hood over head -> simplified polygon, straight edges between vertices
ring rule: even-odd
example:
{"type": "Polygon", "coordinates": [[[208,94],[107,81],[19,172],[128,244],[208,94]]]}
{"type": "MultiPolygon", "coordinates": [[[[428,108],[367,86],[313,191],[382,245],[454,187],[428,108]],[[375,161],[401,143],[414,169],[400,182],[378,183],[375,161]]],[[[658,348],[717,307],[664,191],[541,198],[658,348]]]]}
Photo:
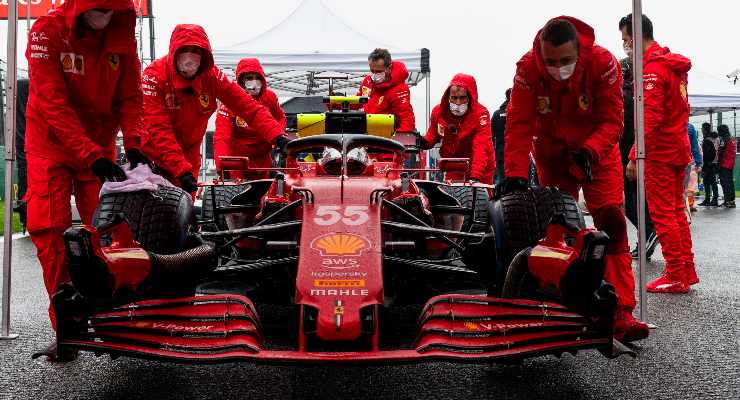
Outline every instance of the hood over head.
{"type": "Polygon", "coordinates": [[[237,82],[241,83],[241,78],[242,74],[251,73],[255,73],[259,74],[264,87],[267,83],[267,82],[265,73],[261,64],[257,58],[245,58],[240,60],[237,66],[236,72],[237,82]]]}
{"type": "Polygon", "coordinates": [[[175,55],[180,48],[187,46],[196,46],[204,50],[201,60],[200,68],[198,74],[208,70],[214,66],[214,61],[212,53],[212,49],[207,35],[204,29],[200,25],[192,24],[178,24],[173,30],[170,41],[168,58],[172,69],[176,72],[175,66],[176,64],[175,55]]]}
{"type": "Polygon", "coordinates": [[[657,42],[653,42],[652,46],[647,50],[644,63],[645,64],[657,61],[664,63],[667,67],[679,76],[685,76],[691,68],[691,60],[681,54],[672,53],[668,47],[661,47],[657,42]]]}
{"type": "Polygon", "coordinates": [[[114,10],[114,13],[108,25],[104,30],[107,33],[105,39],[109,49],[114,52],[127,53],[137,53],[137,47],[135,34],[136,20],[136,12],[133,1],[129,0],[68,0],[53,11],[64,14],[65,24],[69,32],[76,32],[76,28],[78,19],[84,13],[90,10],[98,8],[114,10]]]}
{"type": "Polygon", "coordinates": [[[473,76],[461,73],[458,73],[453,77],[443,95],[440,104],[440,109],[444,114],[446,118],[450,118],[454,117],[449,109],[449,95],[451,86],[460,86],[465,88],[469,97],[468,110],[465,115],[467,115],[478,106],[478,93],[476,80],[473,76]]]}
{"type": "MultiPolygon", "coordinates": [[[[547,21],[560,20],[565,20],[573,24],[577,32],[578,46],[578,59],[574,75],[583,68],[584,62],[590,59],[595,40],[595,36],[593,28],[579,19],[568,16],[560,16],[547,21]]],[[[536,35],[533,44],[533,52],[538,68],[543,75],[549,76],[544,63],[541,52],[541,41],[540,37],[542,29],[536,35]]]]}

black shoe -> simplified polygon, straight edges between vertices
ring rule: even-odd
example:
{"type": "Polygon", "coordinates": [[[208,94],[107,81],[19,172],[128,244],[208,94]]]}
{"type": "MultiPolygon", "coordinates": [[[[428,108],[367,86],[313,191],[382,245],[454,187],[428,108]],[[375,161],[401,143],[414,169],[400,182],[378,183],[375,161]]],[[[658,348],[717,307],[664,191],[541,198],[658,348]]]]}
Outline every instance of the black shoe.
{"type": "Polygon", "coordinates": [[[68,362],[74,361],[78,355],[78,351],[75,349],[71,349],[64,347],[62,351],[59,351],[56,340],[55,340],[43,350],[32,355],[32,359],[38,358],[42,356],[46,356],[49,362],[55,362],[59,363],[68,362]]]}
{"type": "Polygon", "coordinates": [[[706,200],[702,201],[702,202],[697,204],[697,206],[705,207],[709,206],[709,202],[706,200]]]}
{"type": "Polygon", "coordinates": [[[729,202],[724,202],[722,206],[728,208],[736,208],[735,202],[733,201],[729,202]]]}
{"type": "Polygon", "coordinates": [[[717,200],[713,200],[715,201],[711,201],[709,204],[710,207],[718,207],[719,205],[717,200]]]}
{"type": "MultiPolygon", "coordinates": [[[[649,241],[647,242],[646,261],[651,261],[651,257],[654,251],[657,244],[657,243],[652,245],[652,247],[651,248],[650,243],[649,241]]],[[[631,258],[636,260],[639,259],[639,255],[637,246],[632,250],[630,252],[631,258]]]]}

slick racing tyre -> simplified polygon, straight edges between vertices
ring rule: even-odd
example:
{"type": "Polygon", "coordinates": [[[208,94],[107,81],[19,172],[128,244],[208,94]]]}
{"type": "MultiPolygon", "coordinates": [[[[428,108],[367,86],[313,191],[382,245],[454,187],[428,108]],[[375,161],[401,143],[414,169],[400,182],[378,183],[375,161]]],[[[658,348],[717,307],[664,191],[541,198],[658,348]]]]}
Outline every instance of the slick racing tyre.
{"type": "MultiPolygon", "coordinates": [[[[230,205],[231,200],[246,189],[248,185],[216,185],[212,186],[205,186],[203,192],[203,199],[201,211],[199,216],[201,221],[210,221],[214,219],[214,209],[218,207],[222,207],[230,205]],[[215,194],[215,204],[214,198],[213,194],[215,194]]],[[[204,231],[214,231],[227,230],[228,228],[224,214],[220,214],[215,217],[215,222],[204,224],[201,229],[204,231]]]]}
{"type": "Polygon", "coordinates": [[[576,199],[570,194],[555,187],[538,187],[531,189],[536,203],[540,234],[541,238],[545,233],[547,228],[553,216],[557,214],[561,214],[565,217],[565,221],[579,228],[585,228],[586,226],[584,217],[578,206],[576,199]]]}
{"type": "Polygon", "coordinates": [[[128,223],[135,240],[140,243],[145,250],[160,254],[172,254],[183,250],[186,246],[187,235],[192,221],[193,208],[191,195],[178,187],[159,186],[157,192],[142,191],[126,193],[115,193],[102,196],[93,218],[93,226],[100,226],[110,221],[118,214],[122,214],[128,223]]]}

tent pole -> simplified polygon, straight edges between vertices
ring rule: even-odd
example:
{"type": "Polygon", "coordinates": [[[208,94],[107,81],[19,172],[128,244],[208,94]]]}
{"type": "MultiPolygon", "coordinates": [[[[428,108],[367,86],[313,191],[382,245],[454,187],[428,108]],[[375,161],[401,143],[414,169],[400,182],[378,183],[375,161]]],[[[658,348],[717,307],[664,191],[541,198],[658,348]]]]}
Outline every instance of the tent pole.
{"type": "Polygon", "coordinates": [[[0,327],[0,339],[14,339],[19,335],[10,333],[11,262],[12,252],[12,228],[13,206],[12,191],[13,187],[13,165],[15,158],[16,101],[17,63],[17,49],[18,1],[10,1],[8,5],[7,77],[6,82],[7,112],[5,119],[5,189],[4,199],[5,203],[3,253],[2,305],[2,319],[0,327]]]}
{"type": "Polygon", "coordinates": [[[638,231],[638,248],[639,260],[638,260],[640,320],[647,322],[646,281],[645,271],[646,259],[646,233],[645,185],[645,156],[644,129],[643,64],[642,4],[642,0],[633,0],[632,26],[634,55],[633,65],[634,87],[634,124],[636,153],[637,175],[638,231]]]}
{"type": "MultiPolygon", "coordinates": [[[[425,131],[421,133],[424,135],[428,131],[429,127],[430,117],[431,93],[430,72],[426,72],[425,87],[426,92],[425,109],[425,131]]],[[[431,166],[429,155],[429,151],[427,151],[426,164],[425,168],[430,168],[430,164],[431,166]]]]}

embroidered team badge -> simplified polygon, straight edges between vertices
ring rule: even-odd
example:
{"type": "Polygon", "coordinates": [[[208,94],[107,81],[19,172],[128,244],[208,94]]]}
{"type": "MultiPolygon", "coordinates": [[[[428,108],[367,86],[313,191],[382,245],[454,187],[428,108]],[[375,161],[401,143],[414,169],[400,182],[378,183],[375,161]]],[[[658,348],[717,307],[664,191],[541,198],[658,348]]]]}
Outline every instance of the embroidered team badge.
{"type": "Polygon", "coordinates": [[[686,100],[688,99],[687,88],[686,82],[681,82],[680,87],[680,92],[683,99],[686,100]]]}
{"type": "Polygon", "coordinates": [[[437,128],[437,132],[440,137],[444,137],[445,135],[445,130],[444,126],[440,123],[438,123],[437,128]]]}
{"type": "Polygon", "coordinates": [[[120,65],[120,58],[118,54],[110,54],[108,58],[108,62],[112,70],[118,70],[118,69],[120,65]]]}
{"type": "Polygon", "coordinates": [[[584,111],[588,110],[588,109],[590,105],[590,101],[587,95],[583,94],[584,95],[579,96],[578,101],[580,108],[584,111]]]}
{"type": "Polygon", "coordinates": [[[364,86],[361,88],[361,92],[362,96],[366,97],[370,96],[371,90],[369,87],[364,86]]]}
{"type": "Polygon", "coordinates": [[[538,96],[537,101],[537,111],[541,114],[545,114],[550,112],[551,111],[550,106],[550,98],[546,96],[538,96]]]}
{"type": "Polygon", "coordinates": [[[242,128],[246,128],[248,125],[246,121],[242,118],[238,116],[235,118],[235,122],[238,127],[242,128]]]}
{"type": "Polygon", "coordinates": [[[63,53],[61,59],[62,67],[64,72],[72,72],[74,69],[74,63],[72,57],[73,55],[69,53],[63,53]]]}
{"type": "Polygon", "coordinates": [[[381,105],[382,104],[384,100],[384,96],[381,96],[378,100],[378,105],[381,105]]]}
{"type": "Polygon", "coordinates": [[[199,101],[203,108],[204,107],[205,108],[209,106],[210,102],[210,98],[209,98],[208,94],[201,94],[199,97],[199,101]]]}

